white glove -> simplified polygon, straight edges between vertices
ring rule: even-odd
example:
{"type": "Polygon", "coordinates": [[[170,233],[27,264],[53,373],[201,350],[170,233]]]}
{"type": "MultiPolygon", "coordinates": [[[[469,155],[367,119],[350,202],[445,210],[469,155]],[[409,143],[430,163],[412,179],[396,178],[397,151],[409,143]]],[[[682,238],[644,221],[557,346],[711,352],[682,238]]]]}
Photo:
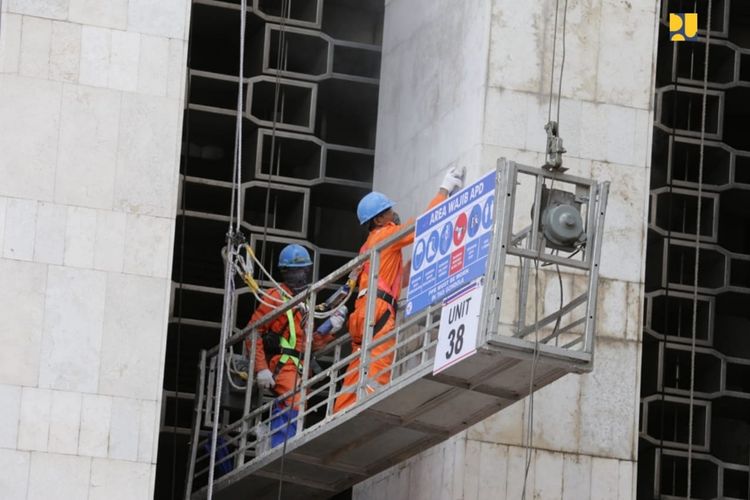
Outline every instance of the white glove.
{"type": "Polygon", "coordinates": [[[256,382],[259,388],[266,390],[270,389],[271,387],[275,386],[275,382],[271,371],[267,369],[263,369],[257,373],[256,378],[256,382]]]}
{"type": "Polygon", "coordinates": [[[462,188],[464,183],[464,179],[466,171],[466,167],[458,167],[454,166],[449,169],[445,176],[443,181],[440,186],[441,189],[444,189],[450,194],[462,188]]]}
{"type": "Polygon", "coordinates": [[[343,326],[346,320],[348,313],[348,309],[346,305],[341,305],[329,319],[332,327],[329,333],[335,333],[339,331],[343,326]]]}

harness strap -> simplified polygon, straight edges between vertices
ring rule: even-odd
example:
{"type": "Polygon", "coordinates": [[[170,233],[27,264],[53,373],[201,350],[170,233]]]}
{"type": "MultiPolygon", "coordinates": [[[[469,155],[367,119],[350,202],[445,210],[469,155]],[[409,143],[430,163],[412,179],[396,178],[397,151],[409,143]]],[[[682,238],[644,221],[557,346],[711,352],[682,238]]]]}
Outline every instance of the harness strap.
{"type": "MultiPolygon", "coordinates": [[[[377,291],[377,297],[387,302],[393,309],[393,314],[396,313],[398,297],[401,289],[402,265],[401,259],[399,259],[393,282],[387,283],[382,277],[378,276],[375,287],[377,291]]],[[[370,268],[370,260],[364,263],[360,276],[368,276],[370,268]]],[[[369,251],[370,247],[366,241],[359,250],[360,255],[369,251]]],[[[366,295],[369,287],[374,286],[368,282],[368,287],[360,290],[358,298],[366,295]]]]}
{"type": "MultiPolygon", "coordinates": [[[[373,337],[379,333],[385,325],[389,319],[391,315],[391,310],[387,309],[378,319],[374,325],[373,330],[373,337]]],[[[361,345],[356,344],[354,349],[359,349],[361,345]]]]}
{"type": "MultiPolygon", "coordinates": [[[[398,302],[396,298],[389,293],[383,290],[379,289],[378,288],[376,296],[380,299],[384,300],[386,302],[392,307],[394,311],[397,311],[398,306],[398,302]]],[[[390,309],[388,312],[390,313],[390,309]]]]}
{"type": "Polygon", "coordinates": [[[295,349],[297,340],[296,333],[296,327],[292,310],[287,310],[286,314],[288,322],[289,336],[288,340],[281,333],[280,336],[281,356],[277,365],[277,370],[291,359],[298,369],[300,368],[300,353],[295,349]]]}
{"type": "Polygon", "coordinates": [[[387,309],[378,319],[374,325],[373,336],[377,334],[385,325],[389,319],[391,314],[391,309],[387,309]]]}
{"type": "Polygon", "coordinates": [[[301,352],[294,349],[285,348],[281,348],[281,354],[284,355],[288,355],[291,357],[301,358],[301,352]]]}

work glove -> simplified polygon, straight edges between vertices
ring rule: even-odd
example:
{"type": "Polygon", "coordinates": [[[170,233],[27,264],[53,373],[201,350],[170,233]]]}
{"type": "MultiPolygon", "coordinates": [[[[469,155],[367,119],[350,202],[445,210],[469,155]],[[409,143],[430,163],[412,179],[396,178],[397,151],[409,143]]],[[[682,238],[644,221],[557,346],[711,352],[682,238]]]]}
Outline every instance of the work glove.
{"type": "Polygon", "coordinates": [[[348,309],[346,305],[342,305],[342,306],[338,308],[330,318],[331,328],[330,333],[335,333],[339,331],[343,326],[346,320],[348,313],[348,309]]]}
{"type": "Polygon", "coordinates": [[[275,382],[271,371],[267,369],[263,369],[257,373],[256,378],[256,382],[259,388],[267,390],[275,386],[275,382]]]}
{"type": "Polygon", "coordinates": [[[466,167],[458,167],[454,166],[449,169],[444,178],[440,186],[441,189],[445,189],[450,195],[462,188],[464,183],[464,179],[466,171],[466,167]]]}

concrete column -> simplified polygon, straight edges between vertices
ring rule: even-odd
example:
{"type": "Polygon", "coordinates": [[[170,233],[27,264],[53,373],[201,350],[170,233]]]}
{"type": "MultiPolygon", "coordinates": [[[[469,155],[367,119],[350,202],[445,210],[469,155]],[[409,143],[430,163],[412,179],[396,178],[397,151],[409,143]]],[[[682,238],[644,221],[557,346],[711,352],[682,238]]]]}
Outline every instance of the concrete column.
{"type": "Polygon", "coordinates": [[[67,498],[116,499],[152,497],[166,334],[186,64],[189,0],[5,0],[0,3],[0,295],[0,409],[0,496],[7,499],[67,498]]]}
{"type": "MultiPolygon", "coordinates": [[[[645,0],[567,0],[565,61],[560,108],[560,131],[568,151],[564,162],[573,174],[612,182],[603,244],[594,372],[583,376],[569,375],[537,392],[534,398],[533,446],[528,455],[523,440],[529,416],[529,400],[522,401],[440,445],[354,487],[354,499],[521,499],[527,455],[530,459],[525,497],[552,499],[635,499],[642,308],[646,221],[653,110],[652,96],[657,22],[656,2],[645,0]]],[[[375,187],[397,200],[403,216],[421,213],[450,164],[468,165],[470,181],[491,169],[500,155],[525,164],[542,165],[544,158],[552,65],[555,1],[479,0],[389,0],[386,5],[376,156],[375,187]]],[[[553,92],[557,93],[562,52],[563,4],[561,0],[553,92]]],[[[559,296],[553,279],[543,296],[559,296]]],[[[552,119],[557,115],[557,98],[552,101],[552,119]]]]}

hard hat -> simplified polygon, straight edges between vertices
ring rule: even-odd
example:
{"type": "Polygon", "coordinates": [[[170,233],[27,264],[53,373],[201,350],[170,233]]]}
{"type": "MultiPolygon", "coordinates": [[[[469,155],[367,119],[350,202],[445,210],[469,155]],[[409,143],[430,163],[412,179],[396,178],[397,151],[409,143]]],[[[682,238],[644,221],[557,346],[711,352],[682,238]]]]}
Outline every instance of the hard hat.
{"type": "Polygon", "coordinates": [[[382,193],[373,191],[362,198],[359,203],[357,209],[357,214],[360,224],[364,224],[379,214],[395,205],[395,203],[382,193]]]}
{"type": "Polygon", "coordinates": [[[282,268],[285,267],[301,267],[312,266],[312,261],[308,252],[304,247],[298,244],[291,244],[284,247],[279,255],[278,267],[282,268]]]}

